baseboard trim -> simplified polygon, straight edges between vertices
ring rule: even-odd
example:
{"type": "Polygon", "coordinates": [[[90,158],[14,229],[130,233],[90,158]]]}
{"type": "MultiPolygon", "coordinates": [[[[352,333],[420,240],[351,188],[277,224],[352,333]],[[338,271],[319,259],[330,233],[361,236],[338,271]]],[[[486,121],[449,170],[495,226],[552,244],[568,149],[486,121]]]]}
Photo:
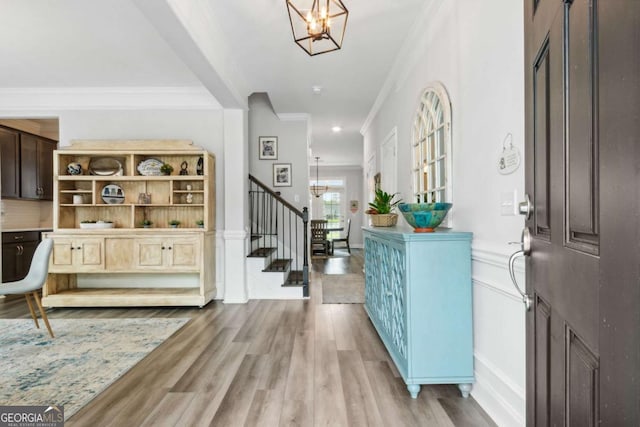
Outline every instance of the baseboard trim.
{"type": "Polygon", "coordinates": [[[476,383],[473,385],[472,395],[481,407],[490,415],[497,425],[509,427],[514,426],[525,426],[525,392],[517,385],[503,372],[482,356],[474,353],[476,383]],[[516,408],[507,400],[519,402],[520,410],[516,408]],[[504,390],[508,391],[509,396],[504,395],[504,390]],[[501,388],[502,392],[496,389],[501,388]]]}

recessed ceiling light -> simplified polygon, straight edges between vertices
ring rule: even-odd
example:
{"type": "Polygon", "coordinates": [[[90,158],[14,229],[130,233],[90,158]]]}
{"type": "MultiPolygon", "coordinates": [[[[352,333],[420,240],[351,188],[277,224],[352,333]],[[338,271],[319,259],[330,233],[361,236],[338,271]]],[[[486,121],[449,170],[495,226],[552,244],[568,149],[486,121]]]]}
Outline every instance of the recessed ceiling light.
{"type": "Polygon", "coordinates": [[[312,90],[314,94],[321,94],[323,88],[321,87],[323,86],[315,85],[317,86],[312,86],[312,90]]]}
{"type": "Polygon", "coordinates": [[[341,131],[343,129],[339,126],[334,126],[331,128],[334,133],[337,133],[341,131]]]}

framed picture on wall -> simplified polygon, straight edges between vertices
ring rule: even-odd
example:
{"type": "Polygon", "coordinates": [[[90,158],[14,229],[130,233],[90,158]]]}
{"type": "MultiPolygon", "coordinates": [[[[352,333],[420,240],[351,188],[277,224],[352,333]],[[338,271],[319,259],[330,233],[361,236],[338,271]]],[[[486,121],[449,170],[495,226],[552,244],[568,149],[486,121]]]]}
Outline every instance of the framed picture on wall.
{"type": "Polygon", "coordinates": [[[281,164],[273,164],[273,187],[288,187],[292,186],[292,167],[290,163],[285,163],[281,164]]]}
{"type": "Polygon", "coordinates": [[[277,145],[278,138],[274,136],[259,136],[259,160],[277,160],[278,156],[278,152],[277,145]]]}

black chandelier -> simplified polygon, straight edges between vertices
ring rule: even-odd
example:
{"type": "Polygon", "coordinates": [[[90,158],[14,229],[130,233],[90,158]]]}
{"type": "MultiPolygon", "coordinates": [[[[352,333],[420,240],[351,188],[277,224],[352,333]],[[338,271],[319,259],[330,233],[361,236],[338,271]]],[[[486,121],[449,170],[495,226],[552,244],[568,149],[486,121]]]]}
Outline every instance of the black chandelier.
{"type": "Polygon", "coordinates": [[[341,49],[349,13],[341,0],[286,0],[290,21],[295,42],[307,53],[312,56],[341,49]]]}
{"type": "Polygon", "coordinates": [[[316,161],[316,182],[315,184],[310,186],[310,190],[313,195],[317,198],[318,198],[322,195],[327,191],[328,191],[328,186],[323,186],[319,185],[319,177],[318,172],[319,168],[318,164],[319,160],[319,157],[315,157],[316,161]]]}

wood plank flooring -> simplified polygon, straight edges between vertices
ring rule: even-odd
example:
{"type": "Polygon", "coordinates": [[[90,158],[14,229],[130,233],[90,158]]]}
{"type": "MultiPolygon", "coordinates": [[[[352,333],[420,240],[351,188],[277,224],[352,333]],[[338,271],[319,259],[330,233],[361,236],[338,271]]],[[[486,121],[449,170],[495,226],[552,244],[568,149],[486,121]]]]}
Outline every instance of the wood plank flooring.
{"type": "MultiPolygon", "coordinates": [[[[226,305],[220,302],[212,302],[204,308],[92,309],[48,309],[54,333],[56,319],[71,318],[190,317],[191,321],[65,423],[68,427],[87,426],[390,426],[491,426],[495,425],[472,398],[463,399],[454,385],[423,386],[418,399],[412,399],[360,304],[321,304],[319,284],[323,271],[330,270],[331,274],[355,272],[362,268],[362,253],[354,250],[354,256],[336,260],[329,258],[313,267],[310,301],[252,301],[243,305],[226,305]]],[[[0,304],[0,318],[31,318],[25,300],[17,299],[0,304]]]]}

